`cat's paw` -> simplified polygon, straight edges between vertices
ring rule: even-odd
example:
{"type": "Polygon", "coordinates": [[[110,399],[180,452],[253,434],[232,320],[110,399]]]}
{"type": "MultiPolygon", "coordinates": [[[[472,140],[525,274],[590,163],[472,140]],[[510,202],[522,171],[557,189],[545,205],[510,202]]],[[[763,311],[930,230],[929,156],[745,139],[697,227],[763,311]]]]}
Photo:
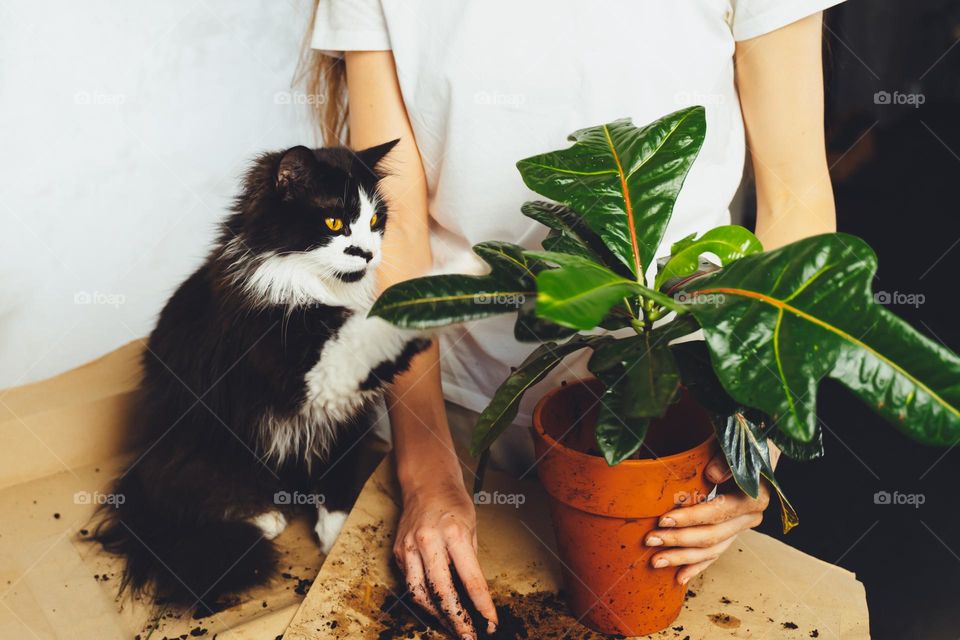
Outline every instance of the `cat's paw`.
{"type": "Polygon", "coordinates": [[[260,529],[267,540],[272,540],[282,533],[287,524],[285,516],[279,511],[271,511],[257,515],[249,521],[260,529]]]}
{"type": "Polygon", "coordinates": [[[328,554],[334,543],[348,515],[346,511],[329,511],[323,506],[318,506],[317,513],[317,521],[314,529],[317,535],[321,550],[324,554],[328,554]]]}

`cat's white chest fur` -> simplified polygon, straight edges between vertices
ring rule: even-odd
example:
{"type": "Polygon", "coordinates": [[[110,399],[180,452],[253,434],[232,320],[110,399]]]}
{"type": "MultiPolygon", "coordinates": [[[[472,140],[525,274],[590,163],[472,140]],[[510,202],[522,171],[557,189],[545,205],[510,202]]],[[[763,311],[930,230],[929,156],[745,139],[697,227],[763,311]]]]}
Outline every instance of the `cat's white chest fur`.
{"type": "Polygon", "coordinates": [[[401,329],[379,318],[368,318],[366,308],[352,308],[352,313],[331,338],[322,345],[316,364],[304,375],[305,398],[296,416],[287,420],[271,420],[269,426],[269,457],[281,461],[291,455],[301,456],[308,455],[325,456],[331,449],[338,426],[351,419],[368,403],[382,394],[382,388],[362,389],[375,367],[383,363],[395,361],[402,353],[408,341],[417,336],[418,332],[401,329]]]}

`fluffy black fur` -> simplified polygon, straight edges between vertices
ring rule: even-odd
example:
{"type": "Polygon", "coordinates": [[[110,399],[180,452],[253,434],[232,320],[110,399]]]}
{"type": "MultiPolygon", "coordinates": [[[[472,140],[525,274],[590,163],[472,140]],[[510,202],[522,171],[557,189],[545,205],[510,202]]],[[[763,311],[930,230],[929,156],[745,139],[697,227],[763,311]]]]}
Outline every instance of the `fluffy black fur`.
{"type": "MultiPolygon", "coordinates": [[[[310,450],[276,460],[268,455],[270,433],[264,433],[264,422],[294,418],[308,401],[305,376],[317,362],[323,347],[356,311],[344,306],[314,301],[267,303],[244,288],[245,278],[264,256],[307,251],[326,245],[335,234],[322,221],[332,214],[349,222],[358,219],[358,188],[374,195],[381,175],[375,169],[395,142],[356,153],[340,147],[312,150],[301,147],[260,156],[246,175],[242,192],[222,226],[220,237],[205,263],[179,287],[163,309],[145,352],[135,429],[141,443],[131,464],[115,483],[114,492],[124,497],[119,507],[103,506],[93,538],[107,550],[127,560],[121,588],[202,614],[216,610],[223,596],[268,581],[277,563],[276,550],[249,518],[281,507],[275,500],[277,492],[323,493],[331,510],[353,501],[325,464],[345,469],[352,465],[340,461],[340,451],[350,448],[367,422],[363,411],[337,422],[336,448],[326,457],[310,450]]],[[[394,360],[378,363],[361,385],[375,390],[391,380],[427,342],[414,337],[394,360]]],[[[378,200],[376,230],[382,234],[388,211],[378,200]]],[[[349,272],[340,279],[345,283],[359,276],[349,272]]]]}

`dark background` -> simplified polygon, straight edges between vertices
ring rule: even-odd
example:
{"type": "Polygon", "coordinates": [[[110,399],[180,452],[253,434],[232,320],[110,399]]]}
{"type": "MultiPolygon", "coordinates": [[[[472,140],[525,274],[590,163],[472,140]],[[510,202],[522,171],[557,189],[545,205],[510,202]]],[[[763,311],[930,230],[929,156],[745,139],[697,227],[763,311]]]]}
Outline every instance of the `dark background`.
{"type": "MultiPolygon", "coordinates": [[[[863,237],[877,250],[880,266],[873,290],[915,302],[888,305],[930,338],[960,352],[960,325],[956,316],[958,289],[955,282],[960,263],[960,44],[960,3],[956,0],[851,0],[827,12],[825,22],[826,122],[830,162],[836,195],[839,230],[863,237]],[[923,105],[894,104],[893,93],[922,95],[923,105]],[[891,94],[890,104],[874,97],[882,90],[891,94]]],[[[960,638],[960,518],[957,514],[960,479],[960,447],[946,451],[917,444],[890,427],[839,385],[824,381],[818,399],[827,456],[805,464],[784,460],[776,474],[800,515],[802,525],[783,537],[775,508],[769,510],[762,529],[811,554],[854,571],[867,588],[873,638],[920,639],[960,638]],[[923,505],[876,504],[875,493],[921,494],[923,505]]]]}

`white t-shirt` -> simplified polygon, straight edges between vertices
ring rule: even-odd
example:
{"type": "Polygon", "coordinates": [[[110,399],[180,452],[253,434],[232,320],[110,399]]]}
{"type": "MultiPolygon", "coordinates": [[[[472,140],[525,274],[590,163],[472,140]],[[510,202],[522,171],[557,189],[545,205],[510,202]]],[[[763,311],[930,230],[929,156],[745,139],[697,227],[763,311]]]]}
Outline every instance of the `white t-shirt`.
{"type": "MultiPolygon", "coordinates": [[[[514,165],[519,159],[571,145],[565,137],[575,130],[629,116],[640,126],[680,108],[700,103],[706,107],[708,135],[683,187],[658,256],[667,254],[673,241],[729,222],[728,206],[740,183],[745,155],[744,129],[734,82],[733,54],[735,42],[765,34],[835,4],[842,0],[608,0],[604,2],[561,0],[320,0],[311,46],[336,56],[347,50],[393,50],[403,98],[422,157],[428,183],[432,249],[436,272],[482,273],[484,266],[470,249],[485,240],[506,240],[536,249],[547,229],[519,213],[523,201],[540,198],[525,187],[514,165]]],[[[513,340],[513,315],[473,322],[444,333],[441,338],[443,385],[447,399],[477,412],[483,409],[502,380],[535,346],[513,340]]],[[[573,357],[527,394],[517,421],[528,425],[533,405],[546,390],[585,373],[585,353],[573,357]]]]}

